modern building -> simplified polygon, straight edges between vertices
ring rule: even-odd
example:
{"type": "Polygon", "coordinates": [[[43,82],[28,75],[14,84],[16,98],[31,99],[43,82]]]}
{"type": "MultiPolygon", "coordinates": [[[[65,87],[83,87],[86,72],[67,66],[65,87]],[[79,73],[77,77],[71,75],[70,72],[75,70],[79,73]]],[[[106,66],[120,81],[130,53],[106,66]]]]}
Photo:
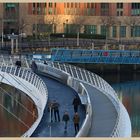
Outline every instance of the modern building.
{"type": "Polygon", "coordinates": [[[19,33],[25,33],[28,35],[42,35],[50,33],[71,33],[76,32],[92,34],[100,34],[105,35],[109,38],[115,38],[119,40],[122,39],[129,39],[140,38],[140,3],[76,3],[71,3],[10,3],[0,4],[0,28],[1,32],[4,31],[4,34],[19,33]]]}

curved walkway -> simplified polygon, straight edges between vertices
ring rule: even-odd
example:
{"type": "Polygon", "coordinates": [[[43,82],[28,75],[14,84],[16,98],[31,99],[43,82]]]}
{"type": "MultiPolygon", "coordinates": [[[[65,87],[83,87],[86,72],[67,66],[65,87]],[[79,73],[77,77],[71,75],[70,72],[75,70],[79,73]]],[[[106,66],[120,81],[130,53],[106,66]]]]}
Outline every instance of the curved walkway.
{"type": "MultiPolygon", "coordinates": [[[[48,90],[49,100],[56,100],[59,102],[60,106],[60,113],[61,121],[59,122],[54,122],[50,123],[49,120],[50,122],[49,113],[46,105],[45,112],[42,119],[40,124],[33,134],[32,137],[68,137],[74,137],[75,135],[74,127],[72,119],[74,114],[74,112],[72,104],[73,99],[77,93],[72,89],[65,85],[57,81],[50,78],[43,76],[39,76],[43,79],[47,86],[48,90]],[[68,110],[70,117],[70,121],[68,125],[68,131],[66,135],[64,132],[64,123],[62,122],[62,118],[64,111],[68,110]],[[49,126],[50,124],[51,128],[49,126]],[[50,133],[51,130],[51,135],[50,133]]],[[[81,125],[85,117],[85,110],[83,106],[80,106],[79,110],[79,114],[81,119],[81,125]]]]}
{"type": "Polygon", "coordinates": [[[93,87],[87,84],[84,84],[89,94],[90,99],[92,104],[93,110],[93,118],[91,130],[89,134],[90,137],[94,136],[95,137],[109,137],[115,125],[115,124],[117,117],[117,113],[114,106],[110,100],[102,93],[96,89],[93,90],[93,87]]]}

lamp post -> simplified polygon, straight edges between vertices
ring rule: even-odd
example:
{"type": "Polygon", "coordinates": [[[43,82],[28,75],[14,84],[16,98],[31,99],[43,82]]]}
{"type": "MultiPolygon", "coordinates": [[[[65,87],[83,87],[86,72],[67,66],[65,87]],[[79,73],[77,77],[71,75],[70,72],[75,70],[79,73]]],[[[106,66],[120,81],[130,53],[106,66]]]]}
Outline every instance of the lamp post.
{"type": "Polygon", "coordinates": [[[66,19],[66,33],[69,33],[68,24],[68,19],[66,19]]]}
{"type": "Polygon", "coordinates": [[[105,49],[107,49],[107,34],[108,36],[107,29],[108,31],[107,27],[107,24],[105,24],[106,32],[106,36],[105,45],[105,49]]]}
{"type": "Polygon", "coordinates": [[[1,48],[3,48],[4,39],[2,38],[4,37],[3,32],[3,18],[1,18],[1,48]]]}
{"type": "Polygon", "coordinates": [[[4,44],[3,35],[3,18],[2,21],[2,49],[3,47],[3,42],[4,44]]]}
{"type": "Polygon", "coordinates": [[[62,35],[63,39],[63,47],[64,45],[64,39],[65,35],[64,34],[62,35]]]}

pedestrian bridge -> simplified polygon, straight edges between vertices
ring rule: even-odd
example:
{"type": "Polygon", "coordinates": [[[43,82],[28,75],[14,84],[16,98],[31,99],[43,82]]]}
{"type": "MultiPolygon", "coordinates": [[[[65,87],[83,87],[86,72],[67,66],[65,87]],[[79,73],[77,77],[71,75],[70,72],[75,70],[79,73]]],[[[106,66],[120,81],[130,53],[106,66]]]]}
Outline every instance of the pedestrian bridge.
{"type": "Polygon", "coordinates": [[[113,64],[140,64],[140,51],[120,50],[95,50],[77,49],[61,49],[53,48],[51,52],[51,61],[55,62],[72,63],[96,63],[113,64]]]}
{"type": "MultiPolygon", "coordinates": [[[[0,79],[2,83],[8,83],[8,81],[12,81],[9,84],[21,90],[32,98],[36,105],[38,110],[38,118],[32,126],[32,127],[27,129],[29,130],[23,134],[24,137],[35,136],[44,137],[44,136],[48,137],[52,136],[61,137],[70,137],[75,136],[73,130],[73,124],[72,119],[69,124],[70,131],[66,136],[64,133],[64,128],[63,123],[50,123],[50,115],[48,111],[46,106],[48,99],[56,99],[60,101],[62,108],[60,111],[62,114],[65,108],[69,111],[71,117],[73,115],[73,109],[71,106],[72,101],[69,99],[73,99],[75,95],[79,97],[81,101],[82,105],[80,107],[79,112],[81,119],[80,129],[76,136],[77,137],[87,136],[94,137],[131,137],[131,123],[128,114],[126,110],[118,98],[115,92],[111,86],[99,76],[84,69],[79,68],[68,64],[60,63],[47,62],[47,64],[43,64],[42,61],[36,61],[38,71],[37,75],[32,72],[30,68],[31,60],[27,61],[26,58],[20,59],[26,62],[23,62],[24,68],[18,68],[14,66],[15,62],[13,56],[6,59],[3,56],[1,60],[0,73],[0,79]],[[46,88],[47,85],[48,91],[46,88]]],[[[17,120],[21,121],[20,119],[17,120]]]]}

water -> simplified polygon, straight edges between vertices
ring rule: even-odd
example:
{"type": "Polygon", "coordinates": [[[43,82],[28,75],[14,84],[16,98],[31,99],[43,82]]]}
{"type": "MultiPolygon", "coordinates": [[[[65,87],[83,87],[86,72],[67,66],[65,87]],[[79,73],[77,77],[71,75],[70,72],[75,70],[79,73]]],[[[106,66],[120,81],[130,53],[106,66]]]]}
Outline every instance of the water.
{"type": "Polygon", "coordinates": [[[2,84],[0,84],[0,124],[1,122],[0,129],[0,136],[3,137],[18,137],[24,134],[31,126],[36,119],[37,113],[37,111],[33,102],[29,97],[20,91],[10,86],[2,84]],[[19,117],[20,119],[20,120],[18,119],[19,117]]]}
{"type": "Polygon", "coordinates": [[[121,74],[102,74],[101,77],[102,77],[111,84],[113,88],[114,88],[120,99],[126,108],[129,114],[131,120],[132,128],[132,136],[135,137],[140,137],[140,74],[138,73],[123,73],[121,74]]]}

